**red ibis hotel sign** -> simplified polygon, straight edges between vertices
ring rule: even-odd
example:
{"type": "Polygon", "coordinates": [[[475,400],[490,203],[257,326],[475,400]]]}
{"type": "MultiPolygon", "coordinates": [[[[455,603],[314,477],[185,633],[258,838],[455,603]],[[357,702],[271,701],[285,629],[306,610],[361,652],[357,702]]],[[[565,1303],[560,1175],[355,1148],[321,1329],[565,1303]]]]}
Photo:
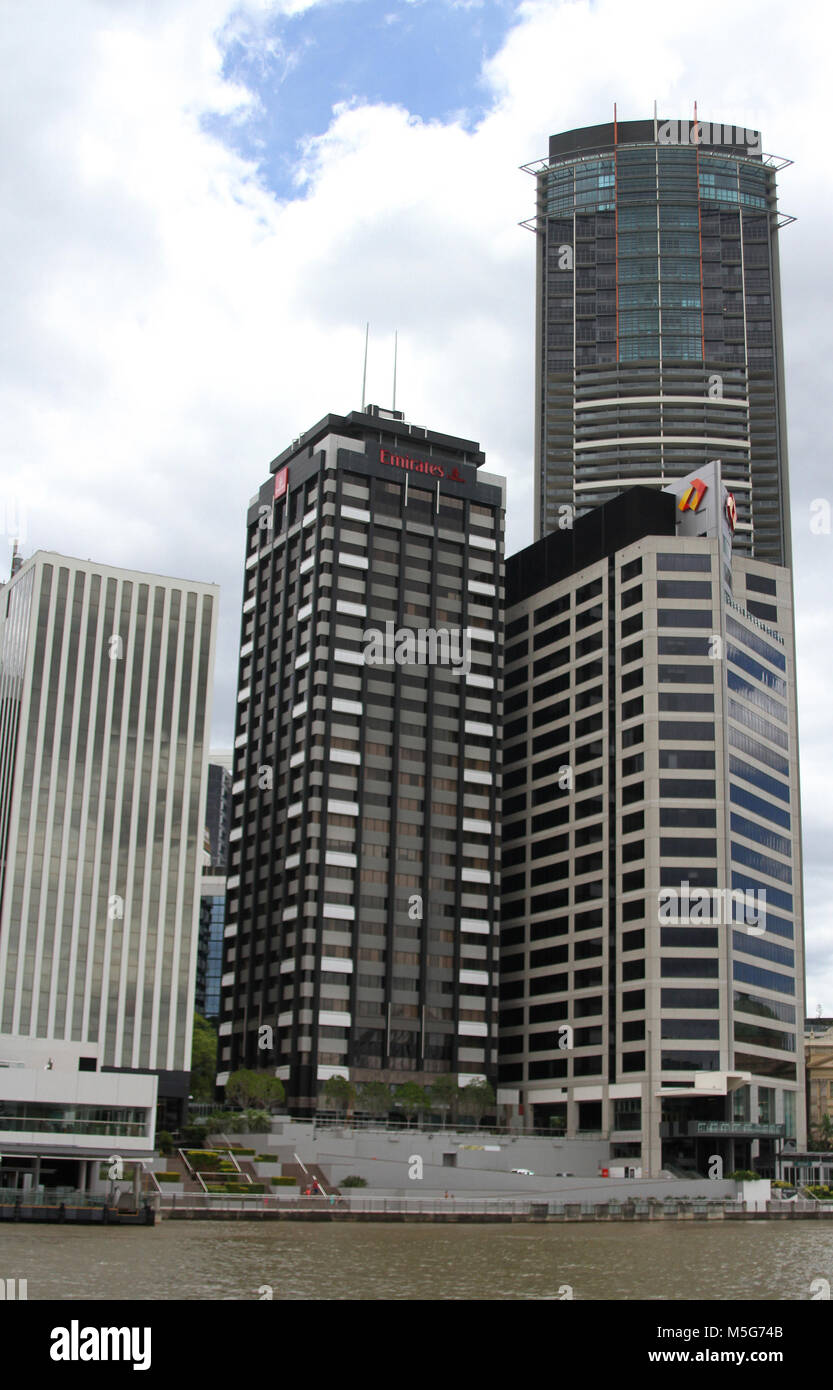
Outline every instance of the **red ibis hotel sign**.
{"type": "Polygon", "coordinates": [[[284,496],[287,490],[288,482],[288,464],[275,473],[274,486],[274,497],[276,500],[284,496]]]}
{"type": "Polygon", "coordinates": [[[387,449],[380,447],[379,455],[381,463],[391,466],[454,482],[465,482],[466,480],[454,465],[447,469],[443,464],[427,460],[415,459],[406,455],[393,454],[387,449]]]}

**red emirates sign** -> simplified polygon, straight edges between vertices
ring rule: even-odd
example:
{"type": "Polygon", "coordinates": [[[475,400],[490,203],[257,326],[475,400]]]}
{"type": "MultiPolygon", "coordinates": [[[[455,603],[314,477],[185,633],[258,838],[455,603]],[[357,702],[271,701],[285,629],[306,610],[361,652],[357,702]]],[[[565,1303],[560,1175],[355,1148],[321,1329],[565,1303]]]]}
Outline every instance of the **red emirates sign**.
{"type": "Polygon", "coordinates": [[[282,469],[278,470],[275,475],[274,492],[274,498],[277,499],[283,497],[287,490],[288,482],[288,465],[285,465],[282,469]]]}
{"type": "Polygon", "coordinates": [[[383,464],[455,482],[466,482],[465,478],[460,474],[457,468],[453,466],[448,470],[441,464],[427,460],[415,459],[406,455],[394,454],[384,448],[380,448],[380,460],[383,464]]]}

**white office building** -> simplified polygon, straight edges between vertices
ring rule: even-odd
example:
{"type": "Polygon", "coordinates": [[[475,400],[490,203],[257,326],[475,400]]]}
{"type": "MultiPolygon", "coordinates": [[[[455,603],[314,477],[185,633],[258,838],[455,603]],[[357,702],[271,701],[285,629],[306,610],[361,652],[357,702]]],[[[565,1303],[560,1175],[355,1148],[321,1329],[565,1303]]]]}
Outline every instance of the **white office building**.
{"type": "Polygon", "coordinates": [[[78,1135],[106,1133],[106,1152],[116,1131],[152,1146],[156,1087],[166,1122],[176,1122],[188,1093],[199,914],[199,886],[218,590],[213,586],[120,569],[40,551],[23,563],[0,592],[0,1150],[13,1135],[49,1133],[48,1151],[69,1156],[78,1135]],[[70,1073],[89,1073],[80,1093],[70,1073]],[[122,1084],[116,1074],[130,1074],[137,1084],[122,1084]]]}
{"type": "Polygon", "coordinates": [[[782,1146],[805,1144],[801,852],[791,575],[787,568],[731,553],[731,523],[736,511],[715,463],[660,493],[637,487],[507,561],[500,1077],[530,1123],[610,1140],[612,1162],[636,1172],[710,1173],[718,1157],[726,1170],[755,1167],[773,1178],[782,1146]]]}

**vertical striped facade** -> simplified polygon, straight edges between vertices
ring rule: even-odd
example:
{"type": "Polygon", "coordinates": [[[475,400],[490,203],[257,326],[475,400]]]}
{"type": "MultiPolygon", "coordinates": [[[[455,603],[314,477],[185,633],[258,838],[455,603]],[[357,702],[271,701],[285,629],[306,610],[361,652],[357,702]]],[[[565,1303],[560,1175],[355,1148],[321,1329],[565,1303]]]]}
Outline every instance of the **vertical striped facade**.
{"type": "Polygon", "coordinates": [[[104,566],[38,551],[0,592],[0,1034],[80,1045],[101,1068],[187,1072],[190,1065],[206,770],[218,592],[217,587],[104,566]]]}

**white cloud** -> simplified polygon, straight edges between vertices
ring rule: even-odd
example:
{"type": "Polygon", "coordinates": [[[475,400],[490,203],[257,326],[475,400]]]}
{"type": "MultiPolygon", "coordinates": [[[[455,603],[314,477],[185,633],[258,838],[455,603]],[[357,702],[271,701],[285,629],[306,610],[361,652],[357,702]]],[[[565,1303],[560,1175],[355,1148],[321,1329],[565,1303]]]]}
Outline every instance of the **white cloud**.
{"type": "MultiPolygon", "coordinates": [[[[79,0],[71,7],[33,0],[6,10],[0,47],[5,78],[0,225],[7,266],[0,398],[6,491],[25,497],[29,551],[37,546],[221,582],[224,591],[216,705],[218,740],[230,743],[245,503],[279,450],[328,410],[349,410],[359,403],[364,321],[372,321],[368,399],[390,400],[393,330],[400,332],[399,400],[413,421],[480,439],[491,470],[509,475],[509,549],[531,540],[534,238],[516,223],[533,212],[534,184],[517,166],[545,154],[550,132],[610,119],[615,99],[621,119],[647,116],[656,97],[662,115],[688,114],[697,98],[701,117],[762,128],[765,145],[798,161],[781,176],[782,204],[801,219],[781,237],[798,586],[809,938],[825,1010],[833,1011],[833,916],[827,872],[832,737],[826,717],[829,650],[827,594],[833,539],[808,535],[808,500],[831,493],[825,403],[830,326],[818,309],[831,289],[827,236],[833,214],[825,132],[828,78],[821,3],[785,8],[773,0],[677,7],[651,0],[523,4],[504,45],[482,74],[489,114],[475,129],[416,120],[402,107],[339,105],[326,132],[311,132],[299,162],[296,198],[276,199],[259,170],[204,131],[203,118],[217,112],[243,122],[257,99],[222,76],[223,41],[274,44],[274,13],[298,14],[308,4],[190,0],[156,5],[79,0]]],[[[355,42],[355,24],[345,4],[345,45],[355,42]]]]}

